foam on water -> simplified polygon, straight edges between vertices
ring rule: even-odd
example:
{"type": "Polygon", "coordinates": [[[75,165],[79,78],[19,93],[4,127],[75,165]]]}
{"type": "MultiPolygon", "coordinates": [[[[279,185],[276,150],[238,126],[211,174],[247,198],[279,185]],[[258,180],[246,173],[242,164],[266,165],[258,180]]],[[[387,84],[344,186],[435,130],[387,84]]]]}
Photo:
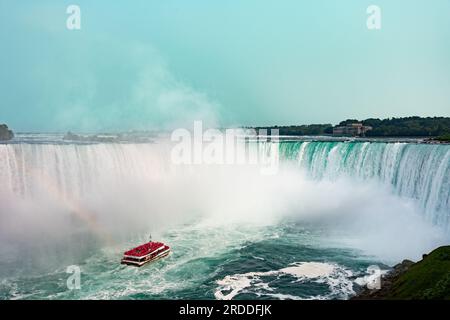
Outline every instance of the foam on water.
{"type": "Polygon", "coordinates": [[[335,270],[334,266],[329,264],[313,262],[303,263],[297,263],[292,266],[278,270],[283,273],[292,275],[298,278],[306,277],[307,278],[314,278],[328,276],[335,270]]]}
{"type": "Polygon", "coordinates": [[[450,146],[431,146],[405,143],[283,142],[279,147],[282,162],[278,175],[262,176],[257,166],[176,166],[170,162],[170,145],[161,141],[154,144],[38,144],[32,143],[0,144],[0,297],[9,298],[97,299],[102,298],[171,298],[196,296],[195,288],[203,291],[201,297],[228,299],[244,296],[290,299],[329,298],[346,298],[352,294],[355,270],[332,257],[326,260],[299,256],[294,260],[289,260],[289,254],[281,266],[270,260],[283,254],[285,247],[263,254],[256,249],[249,257],[239,255],[250,244],[258,244],[269,238],[274,244],[287,243],[292,256],[310,238],[312,247],[320,247],[322,238],[333,238],[335,247],[357,249],[382,261],[392,264],[406,258],[415,259],[440,244],[448,242],[450,171],[450,146]],[[128,268],[117,264],[123,251],[147,240],[150,231],[154,238],[168,243],[174,249],[171,256],[143,269],[128,268]],[[292,234],[300,231],[275,229],[286,219],[304,224],[317,224],[326,231],[319,240],[308,234],[301,242],[292,234]],[[65,286],[65,265],[80,264],[83,274],[83,290],[71,293],[65,286]],[[286,281],[293,285],[291,292],[281,289],[275,280],[286,281]],[[14,260],[18,249],[28,258],[17,266],[14,260]],[[255,261],[259,268],[243,268],[255,261]],[[294,290],[299,286],[307,289],[300,294],[294,290]]]}
{"type": "Polygon", "coordinates": [[[286,299],[320,299],[336,297],[345,298],[354,293],[352,281],[349,278],[354,274],[349,270],[336,264],[316,262],[296,262],[289,266],[278,270],[263,272],[250,272],[242,274],[229,275],[222,279],[217,281],[218,287],[214,294],[216,299],[225,300],[230,300],[242,293],[250,293],[259,296],[268,296],[273,298],[286,299]],[[313,282],[327,285],[329,289],[329,293],[324,295],[302,297],[277,293],[277,288],[271,286],[275,279],[284,276],[288,276],[292,277],[295,286],[301,286],[308,282],[313,282]]]}

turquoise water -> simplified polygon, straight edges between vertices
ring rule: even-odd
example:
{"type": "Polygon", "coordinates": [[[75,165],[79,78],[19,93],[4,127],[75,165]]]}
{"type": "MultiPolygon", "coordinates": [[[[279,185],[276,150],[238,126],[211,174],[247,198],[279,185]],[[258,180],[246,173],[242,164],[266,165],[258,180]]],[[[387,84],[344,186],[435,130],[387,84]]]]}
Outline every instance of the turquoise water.
{"type": "Polygon", "coordinates": [[[0,146],[1,207],[0,224],[0,299],[346,299],[358,291],[369,266],[376,265],[383,271],[404,258],[415,258],[437,245],[448,242],[450,165],[450,147],[446,145],[427,145],[412,143],[326,142],[284,142],[275,147],[281,160],[280,171],[276,176],[265,177],[252,167],[178,168],[169,163],[170,148],[165,143],[149,144],[56,144],[46,143],[18,143],[0,146]],[[172,255],[139,269],[118,264],[124,251],[147,240],[149,232],[172,247],[172,255]],[[80,289],[68,290],[66,268],[74,264],[81,269],[80,289]]]}
{"type": "Polygon", "coordinates": [[[376,180],[394,188],[394,194],[418,200],[426,216],[435,224],[448,227],[450,215],[450,145],[435,145],[412,143],[356,142],[296,142],[280,144],[281,158],[292,160],[307,171],[309,175],[315,179],[336,179],[343,176],[353,177],[363,181],[376,180]]]}
{"type": "MultiPolygon", "coordinates": [[[[162,239],[172,245],[173,253],[167,258],[140,268],[132,268],[118,264],[121,252],[117,247],[107,247],[97,248],[86,254],[86,259],[66,260],[65,264],[72,263],[79,265],[81,269],[81,290],[68,290],[66,284],[69,275],[63,266],[43,272],[36,272],[26,267],[13,277],[5,276],[0,284],[0,299],[7,299],[215,299],[218,293],[228,294],[234,289],[238,290],[233,295],[233,299],[345,299],[352,295],[359,287],[353,281],[367,274],[366,270],[368,266],[379,262],[352,249],[344,249],[327,242],[320,230],[313,231],[306,229],[300,224],[290,222],[276,226],[254,229],[242,228],[234,226],[228,230],[211,230],[205,231],[192,226],[165,233],[162,239]],[[305,278],[299,275],[280,273],[257,276],[244,276],[248,273],[270,273],[302,262],[317,262],[334,268],[331,274],[314,278],[305,278]],[[241,275],[252,282],[249,286],[243,286],[239,281],[231,282],[231,286],[220,285],[220,281],[231,275],[241,275]]],[[[389,267],[380,263],[385,270],[389,267]]]]}

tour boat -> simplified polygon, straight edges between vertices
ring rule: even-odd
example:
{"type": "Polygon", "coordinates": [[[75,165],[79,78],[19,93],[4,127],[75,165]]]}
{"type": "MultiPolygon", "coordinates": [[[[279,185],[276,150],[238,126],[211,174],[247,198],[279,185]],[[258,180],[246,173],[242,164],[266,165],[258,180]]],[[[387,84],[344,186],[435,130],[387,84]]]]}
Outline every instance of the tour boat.
{"type": "Polygon", "coordinates": [[[160,242],[153,242],[151,241],[141,245],[125,252],[120,264],[130,265],[140,267],[148,263],[159,259],[167,256],[170,252],[170,247],[160,242]]]}

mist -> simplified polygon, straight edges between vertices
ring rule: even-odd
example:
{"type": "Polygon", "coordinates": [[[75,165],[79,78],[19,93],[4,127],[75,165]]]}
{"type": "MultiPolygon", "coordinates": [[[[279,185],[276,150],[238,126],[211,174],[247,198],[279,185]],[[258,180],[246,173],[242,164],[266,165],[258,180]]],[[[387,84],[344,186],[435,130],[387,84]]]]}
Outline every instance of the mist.
{"type": "Polygon", "coordinates": [[[29,161],[26,175],[21,179],[10,177],[10,183],[3,184],[0,194],[0,239],[3,252],[28,249],[30,259],[36,259],[44,266],[87,258],[93,248],[110,247],[122,252],[124,245],[137,238],[144,240],[151,234],[157,239],[163,239],[166,232],[183,229],[187,226],[197,225],[204,229],[227,230],[243,227],[259,229],[290,221],[326,230],[323,244],[355,249],[389,263],[394,263],[406,258],[417,260],[420,256],[448,239],[442,228],[431,225],[423,216],[416,201],[396,196],[391,187],[369,180],[364,182],[351,179],[313,180],[299,168],[283,162],[276,175],[262,175],[259,165],[172,165],[168,157],[170,146],[164,143],[143,145],[41,146],[45,162],[37,162],[41,155],[22,149],[29,161]],[[83,160],[73,156],[73,151],[84,155],[83,160]],[[60,164],[55,163],[54,153],[60,157],[60,164]],[[46,164],[42,167],[32,167],[32,163],[46,164]]]}

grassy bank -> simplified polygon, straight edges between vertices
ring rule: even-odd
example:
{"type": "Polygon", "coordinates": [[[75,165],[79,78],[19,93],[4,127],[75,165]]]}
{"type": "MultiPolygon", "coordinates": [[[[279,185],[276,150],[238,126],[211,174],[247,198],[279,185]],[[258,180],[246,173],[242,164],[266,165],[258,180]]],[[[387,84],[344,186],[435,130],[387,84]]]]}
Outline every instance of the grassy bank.
{"type": "Polygon", "coordinates": [[[410,267],[393,282],[392,287],[386,298],[395,299],[450,299],[450,246],[445,246],[436,249],[426,256],[420,261],[414,264],[410,267]]]}
{"type": "Polygon", "coordinates": [[[358,300],[387,299],[403,299],[418,299],[423,300],[427,299],[442,300],[450,300],[450,246],[444,246],[436,249],[427,255],[424,255],[422,260],[416,263],[405,259],[402,263],[396,265],[390,272],[381,279],[381,288],[378,290],[372,290],[365,288],[352,299],[358,300]]]}

